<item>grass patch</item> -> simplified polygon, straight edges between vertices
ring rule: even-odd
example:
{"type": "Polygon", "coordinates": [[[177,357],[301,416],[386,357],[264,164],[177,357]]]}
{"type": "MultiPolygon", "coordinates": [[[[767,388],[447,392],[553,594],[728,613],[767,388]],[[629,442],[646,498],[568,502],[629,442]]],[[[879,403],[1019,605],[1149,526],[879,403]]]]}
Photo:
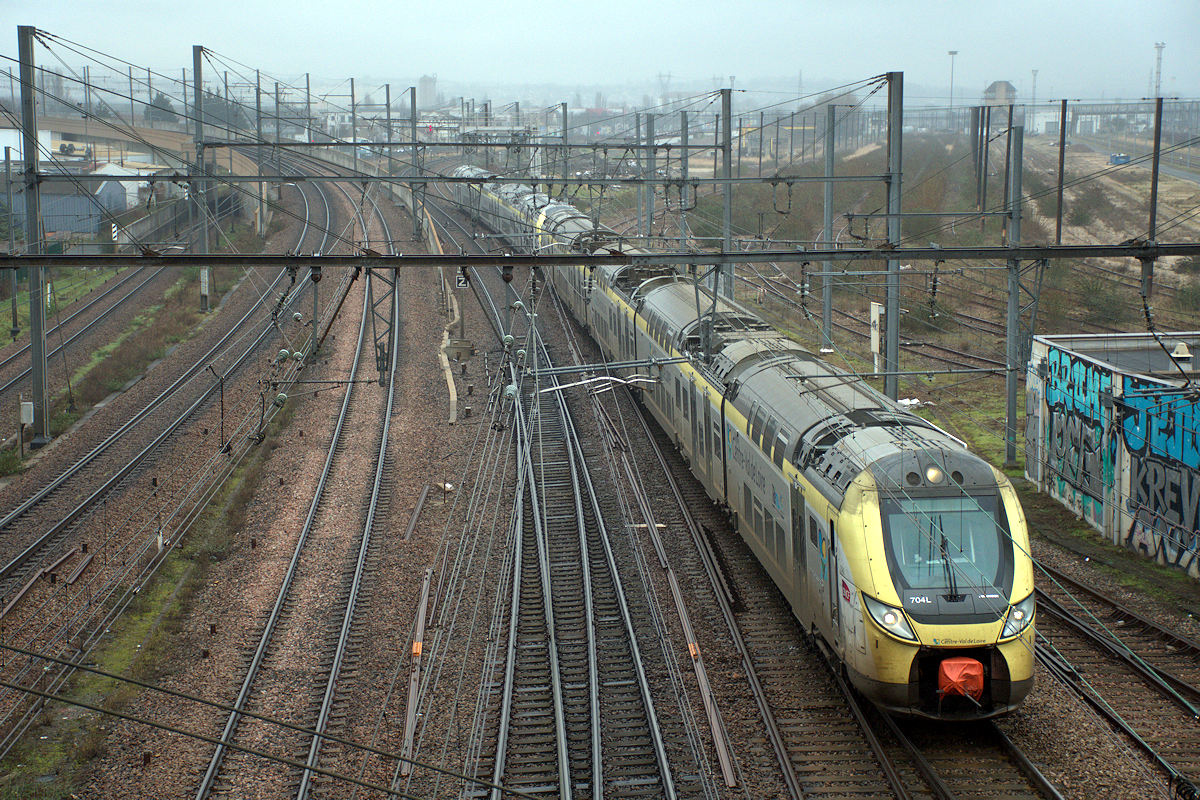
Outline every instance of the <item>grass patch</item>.
{"type": "MultiPolygon", "coordinates": [[[[66,267],[52,267],[47,270],[46,280],[52,287],[55,302],[47,314],[47,324],[54,324],[61,315],[59,310],[64,310],[81,298],[100,288],[117,276],[120,270],[111,268],[66,267]]],[[[25,290],[17,292],[17,311],[18,325],[27,338],[30,312],[28,283],[26,278],[25,290]]],[[[11,278],[5,275],[0,282],[0,299],[11,301],[11,278]]],[[[11,326],[11,313],[6,315],[11,326]]]]}
{"type": "MultiPolygon", "coordinates": [[[[293,420],[293,404],[289,404],[268,424],[263,445],[252,450],[201,514],[179,548],[166,559],[90,657],[98,669],[155,684],[172,674],[176,664],[186,663],[194,653],[180,654],[179,647],[195,647],[180,637],[213,568],[234,552],[247,508],[261,485],[267,458],[281,443],[279,435],[293,420]]],[[[0,800],[61,799],[82,791],[90,763],[105,755],[110,724],[105,716],[54,703],[0,766],[0,800]]],[[[130,709],[142,690],[129,684],[86,673],[77,673],[62,691],[64,695],[114,711],[130,709]]]]}
{"type": "MultiPolygon", "coordinates": [[[[70,379],[70,392],[64,391],[50,401],[50,435],[58,436],[70,428],[86,411],[142,373],[155,361],[164,356],[170,347],[191,337],[207,317],[198,307],[199,268],[185,268],[174,284],[166,290],[163,303],[144,308],[115,339],[90,354],[85,362],[73,370],[70,379]]],[[[229,268],[213,268],[210,289],[215,302],[233,287],[240,276],[240,269],[229,268]]],[[[19,458],[0,459],[0,476],[21,470],[19,458]]]]}

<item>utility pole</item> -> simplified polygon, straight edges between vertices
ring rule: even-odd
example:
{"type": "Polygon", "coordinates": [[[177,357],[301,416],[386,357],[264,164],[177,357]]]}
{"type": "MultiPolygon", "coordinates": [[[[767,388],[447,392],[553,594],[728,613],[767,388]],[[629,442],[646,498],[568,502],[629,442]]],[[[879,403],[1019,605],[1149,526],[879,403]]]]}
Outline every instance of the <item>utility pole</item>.
{"type": "MultiPolygon", "coordinates": [[[[1017,395],[1021,337],[1019,328],[1020,318],[1020,261],[1010,258],[1007,262],[1008,276],[1008,288],[1006,334],[1006,421],[1005,437],[1006,453],[1006,466],[1015,466],[1017,462],[1016,436],[1017,432],[1017,395]]],[[[1022,197],[1023,126],[1014,126],[1012,133],[1012,164],[1010,168],[1009,213],[1009,245],[1018,245],[1022,239],[1020,230],[1022,197]]]]}
{"type": "MultiPolygon", "coordinates": [[[[196,150],[195,174],[199,176],[204,173],[203,131],[203,89],[202,74],[203,46],[193,45],[193,68],[195,124],[194,142],[196,150]]],[[[195,200],[199,205],[201,235],[197,254],[206,255],[209,251],[209,216],[207,206],[208,185],[206,181],[198,185],[195,200]]],[[[209,289],[210,283],[210,271],[208,266],[201,267],[200,280],[201,310],[207,312],[210,307],[209,289]]]]}
{"type": "MultiPolygon", "coordinates": [[[[887,152],[888,190],[886,207],[887,215],[888,244],[893,248],[899,246],[902,234],[901,215],[902,140],[903,122],[903,72],[888,72],[887,76],[888,86],[888,123],[887,152]]],[[[899,337],[899,261],[892,257],[887,262],[885,378],[885,395],[894,400],[898,399],[899,337]]]]}
{"type": "Polygon", "coordinates": [[[564,182],[562,192],[565,194],[567,185],[565,182],[570,176],[569,171],[568,126],[568,106],[566,102],[562,102],[561,107],[562,142],[563,146],[563,174],[564,182]]]}
{"type": "Polygon", "coordinates": [[[358,148],[355,87],[355,80],[352,76],[350,79],[350,96],[351,124],[352,128],[351,133],[351,138],[353,157],[353,170],[356,174],[359,170],[358,163],[358,148]]]}
{"type": "MultiPolygon", "coordinates": [[[[680,169],[681,182],[680,187],[680,248],[685,247],[688,242],[688,232],[686,218],[686,205],[685,201],[686,185],[689,174],[689,160],[688,153],[689,139],[688,114],[687,110],[680,110],[680,138],[681,142],[680,169]]],[[[666,188],[664,188],[664,200],[666,201],[666,188]]]]}
{"type": "MultiPolygon", "coordinates": [[[[832,352],[832,278],[831,271],[834,264],[830,261],[823,261],[822,296],[821,351],[832,352]]],[[[835,158],[834,134],[836,123],[836,106],[832,102],[826,106],[826,123],[824,157],[825,178],[832,179],[834,175],[835,158]]],[[[826,248],[833,249],[833,194],[834,186],[832,180],[826,180],[823,185],[824,189],[823,228],[823,240],[826,248]]]]}
{"type": "Polygon", "coordinates": [[[1056,229],[1055,244],[1061,244],[1062,234],[1063,201],[1064,185],[1065,151],[1067,116],[1067,100],[1062,98],[1060,110],[1058,154],[1056,221],[1056,229]]]}
{"type": "Polygon", "coordinates": [[[385,109],[386,141],[390,144],[387,148],[387,174],[390,176],[393,172],[393,155],[391,145],[393,134],[392,129],[391,104],[390,83],[385,83],[385,109]]]}
{"type": "MultiPolygon", "coordinates": [[[[33,43],[35,30],[34,26],[18,26],[20,76],[25,197],[25,253],[38,256],[42,253],[40,189],[37,172],[39,167],[33,43]]],[[[30,298],[31,384],[34,407],[34,422],[31,448],[39,448],[49,442],[49,405],[46,366],[45,315],[46,310],[44,267],[33,266],[28,269],[30,298]]]]}
{"type": "MultiPolygon", "coordinates": [[[[417,144],[417,99],[415,86],[410,86],[408,90],[410,101],[409,107],[410,139],[412,143],[412,174],[417,175],[421,174],[420,150],[417,144]]],[[[423,225],[422,212],[423,206],[421,194],[424,188],[410,187],[410,196],[412,200],[411,212],[413,221],[413,239],[418,242],[422,237],[423,225]]]]}
{"type": "Polygon", "coordinates": [[[642,132],[642,121],[640,112],[635,112],[635,162],[639,179],[636,195],[636,229],[639,236],[644,235],[645,181],[644,157],[642,147],[644,142],[642,132]]]}
{"type": "MultiPolygon", "coordinates": [[[[265,199],[264,186],[261,180],[262,175],[261,151],[255,160],[257,174],[260,180],[257,184],[258,190],[258,235],[265,239],[267,227],[265,221],[265,199]]],[[[256,69],[255,101],[256,115],[256,142],[263,142],[261,98],[261,80],[260,71],[256,69]]]]}
{"type": "Polygon", "coordinates": [[[128,75],[129,95],[131,116],[130,117],[130,126],[133,127],[136,125],[136,119],[134,103],[134,94],[133,85],[132,66],[128,66],[128,75]]]}
{"type": "Polygon", "coordinates": [[[951,61],[950,70],[950,99],[949,103],[951,127],[953,128],[954,87],[954,72],[955,58],[959,51],[955,50],[949,50],[948,53],[951,61]]]}
{"type": "Polygon", "coordinates": [[[1036,123],[1036,94],[1038,69],[1032,69],[1032,86],[1029,118],[1026,122],[1027,127],[1031,131],[1031,135],[1036,135],[1037,130],[1036,123]]]}
{"type": "MultiPolygon", "coordinates": [[[[722,138],[721,148],[723,156],[721,173],[725,181],[723,185],[723,226],[722,253],[731,253],[733,248],[732,237],[732,137],[731,129],[732,119],[732,89],[721,89],[721,118],[720,123],[722,138]]],[[[734,292],[733,265],[729,263],[719,264],[714,285],[715,294],[721,294],[732,299],[734,292]]]]}
{"type": "MultiPolygon", "coordinates": [[[[280,92],[280,83],[274,82],[274,111],[275,143],[278,145],[281,141],[281,115],[280,92]]],[[[282,151],[276,148],[276,154],[277,168],[278,172],[282,173],[282,166],[281,162],[282,156],[282,151]]]]}
{"type": "Polygon", "coordinates": [[[649,239],[652,234],[655,205],[655,182],[657,177],[655,143],[655,114],[649,112],[646,117],[646,140],[649,147],[647,151],[647,171],[649,175],[649,182],[645,184],[646,198],[646,224],[645,235],[649,246],[649,239]]]}
{"type": "Polygon", "coordinates": [[[758,177],[762,177],[762,168],[764,145],[765,112],[760,109],[760,117],[758,129],[758,177]]]}
{"type": "Polygon", "coordinates": [[[1161,90],[1161,71],[1163,51],[1166,46],[1164,42],[1156,42],[1154,46],[1156,50],[1156,62],[1154,84],[1154,97],[1162,97],[1161,90]]]}
{"type": "MultiPolygon", "coordinates": [[[[16,255],[15,230],[15,210],[13,204],[11,161],[11,147],[5,146],[5,167],[9,236],[9,255],[16,255]]],[[[17,270],[13,268],[10,272],[10,292],[12,308],[12,326],[10,330],[11,336],[15,341],[20,331],[18,317],[17,294],[17,270]]]]}
{"type": "Polygon", "coordinates": [[[306,141],[312,144],[312,126],[311,103],[311,93],[310,74],[305,72],[305,83],[306,87],[305,94],[305,115],[306,141]]]}

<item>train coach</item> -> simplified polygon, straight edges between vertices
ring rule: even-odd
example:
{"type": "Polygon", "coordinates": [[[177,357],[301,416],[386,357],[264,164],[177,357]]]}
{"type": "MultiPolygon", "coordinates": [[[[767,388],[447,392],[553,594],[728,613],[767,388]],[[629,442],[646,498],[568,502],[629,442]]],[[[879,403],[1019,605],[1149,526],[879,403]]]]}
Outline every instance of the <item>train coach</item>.
{"type": "MultiPolygon", "coordinates": [[[[612,361],[683,359],[650,367],[658,381],[643,392],[643,403],[672,438],[711,498],[728,509],[736,529],[786,598],[799,622],[842,667],[853,684],[876,705],[897,715],[972,720],[1013,711],[1033,687],[1034,633],[1033,569],[1023,511],[1008,479],[940,428],[900,407],[851,373],[832,367],[778,332],[747,309],[674,269],[631,266],[557,267],[547,277],[557,294],[612,361]]],[[[491,174],[465,165],[454,172],[482,182],[454,184],[455,200],[476,219],[520,247],[560,253],[641,252],[576,209],[525,186],[485,182],[491,174]]]]}

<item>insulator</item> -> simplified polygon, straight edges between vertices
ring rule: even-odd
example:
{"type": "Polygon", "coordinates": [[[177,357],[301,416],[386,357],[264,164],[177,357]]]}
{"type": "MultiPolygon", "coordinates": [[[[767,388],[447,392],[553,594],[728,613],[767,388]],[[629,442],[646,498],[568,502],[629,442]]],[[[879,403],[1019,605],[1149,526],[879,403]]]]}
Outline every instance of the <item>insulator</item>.
{"type": "Polygon", "coordinates": [[[285,349],[281,349],[277,355],[277,361],[284,361],[288,359],[291,354],[289,350],[285,349]]]}
{"type": "Polygon", "coordinates": [[[505,265],[502,269],[502,280],[506,283],[511,283],[513,279],[513,268],[509,265],[505,265]]]}
{"type": "Polygon", "coordinates": [[[300,312],[294,312],[293,316],[293,320],[297,322],[299,322],[302,320],[303,316],[300,312]]]}
{"type": "Polygon", "coordinates": [[[284,393],[280,393],[273,399],[273,404],[277,407],[283,407],[288,400],[288,396],[284,393]]]}

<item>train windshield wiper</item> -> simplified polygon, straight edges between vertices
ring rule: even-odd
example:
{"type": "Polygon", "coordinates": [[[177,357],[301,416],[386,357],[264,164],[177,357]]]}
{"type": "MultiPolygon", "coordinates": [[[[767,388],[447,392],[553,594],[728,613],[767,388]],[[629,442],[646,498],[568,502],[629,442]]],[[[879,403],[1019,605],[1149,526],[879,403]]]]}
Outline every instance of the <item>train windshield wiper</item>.
{"type": "MultiPolygon", "coordinates": [[[[936,524],[939,548],[945,576],[947,592],[944,596],[947,600],[954,602],[962,598],[957,589],[957,585],[947,540],[942,526],[941,515],[937,515],[936,524]]],[[[932,538],[935,523],[932,519],[930,533],[932,538]]]]}

